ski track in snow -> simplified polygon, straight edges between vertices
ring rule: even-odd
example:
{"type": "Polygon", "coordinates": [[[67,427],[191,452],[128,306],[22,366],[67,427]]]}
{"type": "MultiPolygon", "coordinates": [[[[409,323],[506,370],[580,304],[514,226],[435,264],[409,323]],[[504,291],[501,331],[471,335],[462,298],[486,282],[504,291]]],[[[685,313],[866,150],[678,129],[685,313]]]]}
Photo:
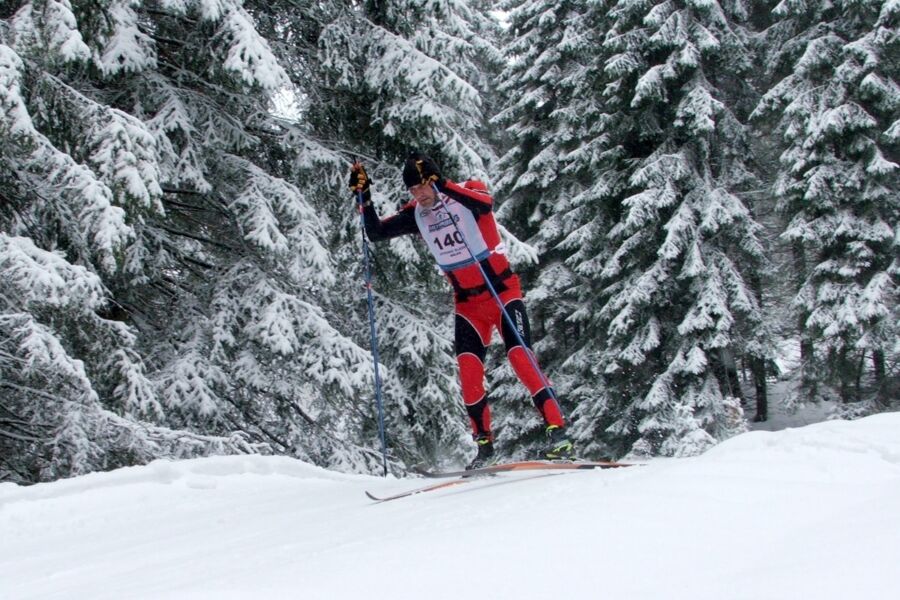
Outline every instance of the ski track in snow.
{"type": "Polygon", "coordinates": [[[28,487],[0,484],[0,599],[194,599],[281,598],[326,599],[452,599],[483,595],[498,599],[565,598],[641,600],[900,599],[900,414],[894,412],[853,422],[833,421],[777,432],[752,432],[729,440],[696,459],[658,459],[642,467],[557,474],[507,474],[385,503],[372,503],[362,492],[388,494],[428,483],[420,478],[397,479],[335,473],[286,458],[249,456],[157,463],[28,487]]]}

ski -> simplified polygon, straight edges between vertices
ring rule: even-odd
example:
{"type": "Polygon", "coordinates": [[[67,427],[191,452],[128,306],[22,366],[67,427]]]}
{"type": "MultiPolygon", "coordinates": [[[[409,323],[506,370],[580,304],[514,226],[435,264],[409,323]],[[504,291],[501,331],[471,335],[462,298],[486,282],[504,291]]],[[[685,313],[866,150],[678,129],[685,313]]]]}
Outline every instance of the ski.
{"type": "Polygon", "coordinates": [[[605,461],[564,461],[537,460],[495,464],[476,469],[455,471],[437,472],[416,468],[416,472],[428,478],[442,478],[457,477],[468,478],[481,475],[506,472],[533,470],[574,470],[618,468],[638,465],[635,463],[625,463],[605,461]]]}
{"type": "MultiPolygon", "coordinates": [[[[411,496],[427,492],[450,488],[459,485],[475,481],[479,481],[484,482],[498,475],[490,473],[483,473],[479,475],[439,482],[386,496],[378,496],[368,491],[365,492],[368,498],[379,503],[411,496]]],[[[572,470],[568,471],[537,473],[533,473],[528,476],[524,476],[512,479],[498,479],[494,483],[508,483],[555,476],[573,472],[572,470]]]]}
{"type": "Polygon", "coordinates": [[[377,496],[368,491],[365,492],[368,498],[377,502],[384,502],[432,491],[451,487],[475,480],[470,478],[448,481],[444,481],[413,489],[387,496],[377,496]]]}
{"type": "Polygon", "coordinates": [[[449,481],[443,481],[408,490],[387,496],[378,496],[366,490],[367,497],[376,502],[383,502],[452,487],[474,481],[478,481],[487,476],[507,472],[544,470],[549,471],[565,471],[617,468],[640,465],[637,463],[624,463],[604,461],[526,461],[496,464],[477,469],[445,472],[433,472],[421,469],[413,469],[417,472],[427,478],[456,478],[449,481]]]}

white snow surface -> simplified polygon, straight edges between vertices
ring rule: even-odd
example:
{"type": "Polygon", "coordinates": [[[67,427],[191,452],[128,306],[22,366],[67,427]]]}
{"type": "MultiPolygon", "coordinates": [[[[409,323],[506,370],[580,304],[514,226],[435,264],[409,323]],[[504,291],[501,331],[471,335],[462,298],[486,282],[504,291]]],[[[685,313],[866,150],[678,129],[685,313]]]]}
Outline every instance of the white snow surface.
{"type": "Polygon", "coordinates": [[[518,600],[543,598],[649,600],[900,599],[900,413],[889,413],[851,422],[832,421],[776,432],[757,431],[735,437],[696,458],[656,460],[636,468],[556,474],[508,474],[381,504],[368,500],[363,490],[383,495],[418,486],[425,480],[338,474],[286,458],[251,456],[164,462],[28,487],[0,484],[0,599],[139,599],[150,598],[455,599],[477,597],[518,600]]]}

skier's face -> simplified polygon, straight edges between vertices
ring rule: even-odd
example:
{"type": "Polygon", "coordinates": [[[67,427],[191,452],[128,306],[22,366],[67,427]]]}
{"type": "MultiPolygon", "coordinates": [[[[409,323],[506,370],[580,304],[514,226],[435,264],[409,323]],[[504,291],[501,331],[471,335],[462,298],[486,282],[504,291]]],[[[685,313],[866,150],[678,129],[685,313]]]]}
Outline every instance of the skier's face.
{"type": "Polygon", "coordinates": [[[420,184],[412,186],[409,190],[416,202],[420,205],[426,208],[430,208],[434,204],[436,197],[435,191],[430,184],[420,184]]]}

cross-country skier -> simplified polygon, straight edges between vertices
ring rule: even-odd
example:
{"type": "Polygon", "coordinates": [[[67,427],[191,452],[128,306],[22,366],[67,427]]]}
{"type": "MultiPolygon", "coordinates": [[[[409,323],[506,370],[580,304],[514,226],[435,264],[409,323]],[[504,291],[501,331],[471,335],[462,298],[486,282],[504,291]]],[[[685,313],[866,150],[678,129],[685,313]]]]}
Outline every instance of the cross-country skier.
{"type": "Polygon", "coordinates": [[[490,405],[484,386],[484,360],[493,329],[498,328],[506,347],[508,358],[518,378],[529,390],[536,408],[545,422],[548,441],[545,457],[550,459],[573,458],[573,445],[566,435],[564,419],[553,393],[545,384],[546,379],[533,367],[538,364],[531,350],[530,330],[519,279],[510,268],[493,214],[493,201],[483,181],[471,180],[458,184],[444,178],[435,162],[425,155],[414,153],[405,161],[402,174],[404,182],[413,199],[392,216],[380,221],[371,201],[370,180],[363,166],[358,162],[351,166],[350,187],[356,194],[363,193],[363,214],[366,233],[370,240],[379,241],[407,234],[420,234],[452,286],[455,294],[455,349],[464,404],[470,420],[478,453],[466,469],[478,468],[491,463],[494,452],[490,405]],[[490,292],[476,261],[481,265],[525,344],[524,349],[502,315],[499,304],[490,292]]]}

